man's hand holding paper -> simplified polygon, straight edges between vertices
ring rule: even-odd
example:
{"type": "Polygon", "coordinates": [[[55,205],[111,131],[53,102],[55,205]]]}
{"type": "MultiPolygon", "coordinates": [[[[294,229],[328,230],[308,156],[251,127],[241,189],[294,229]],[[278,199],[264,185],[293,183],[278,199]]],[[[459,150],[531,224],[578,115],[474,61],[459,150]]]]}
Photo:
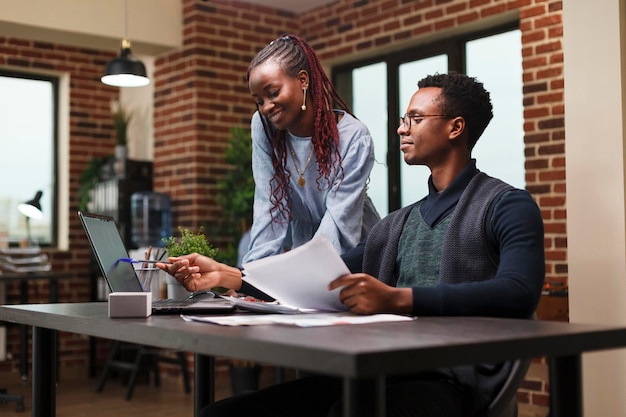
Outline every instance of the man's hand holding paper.
{"type": "Polygon", "coordinates": [[[245,273],[244,280],[273,297],[282,304],[300,309],[312,309],[322,311],[344,311],[348,309],[339,299],[340,287],[329,291],[329,284],[337,278],[350,273],[347,267],[330,243],[327,238],[320,236],[297,248],[281,254],[244,264],[245,273]]]}

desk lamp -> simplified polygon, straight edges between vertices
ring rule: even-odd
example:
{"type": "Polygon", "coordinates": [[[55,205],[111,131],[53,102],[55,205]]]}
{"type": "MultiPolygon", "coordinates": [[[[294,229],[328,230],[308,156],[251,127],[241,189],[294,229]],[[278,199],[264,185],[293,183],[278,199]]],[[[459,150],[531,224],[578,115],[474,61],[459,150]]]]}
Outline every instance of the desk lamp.
{"type": "Polygon", "coordinates": [[[41,207],[40,200],[42,195],[42,191],[38,191],[33,199],[18,205],[18,210],[26,216],[27,236],[29,241],[32,241],[31,237],[30,222],[30,218],[39,219],[43,218],[43,213],[41,207]]]}

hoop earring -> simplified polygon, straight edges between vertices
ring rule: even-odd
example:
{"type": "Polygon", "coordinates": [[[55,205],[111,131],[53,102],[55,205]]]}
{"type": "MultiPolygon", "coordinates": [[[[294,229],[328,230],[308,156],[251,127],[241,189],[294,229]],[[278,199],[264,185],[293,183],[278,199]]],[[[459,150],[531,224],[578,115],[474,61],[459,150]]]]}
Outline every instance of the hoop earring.
{"type": "Polygon", "coordinates": [[[307,108],[306,103],[306,94],[307,88],[303,88],[303,103],[301,107],[302,111],[306,111],[307,108]]]}

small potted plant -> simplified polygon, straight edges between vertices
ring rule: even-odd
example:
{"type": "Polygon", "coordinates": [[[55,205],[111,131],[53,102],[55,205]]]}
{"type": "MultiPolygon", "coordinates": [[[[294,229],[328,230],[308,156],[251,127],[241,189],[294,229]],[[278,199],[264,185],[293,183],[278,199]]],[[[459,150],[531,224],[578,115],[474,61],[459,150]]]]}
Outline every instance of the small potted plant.
{"type": "Polygon", "coordinates": [[[115,130],[116,144],[117,146],[126,147],[127,145],[127,130],[131,120],[131,116],[128,112],[122,105],[119,101],[115,100],[111,102],[111,111],[115,130]]]}
{"type": "Polygon", "coordinates": [[[193,233],[190,229],[179,226],[178,229],[181,235],[179,239],[173,236],[162,239],[168,252],[168,256],[172,256],[176,257],[193,253],[198,253],[208,257],[213,258],[218,254],[219,250],[211,245],[208,241],[202,227],[201,227],[197,233],[193,233]]]}
{"type": "MultiPolygon", "coordinates": [[[[172,236],[162,239],[167,250],[168,256],[176,257],[193,253],[197,253],[211,258],[215,258],[219,250],[209,243],[202,227],[195,233],[189,229],[179,226],[180,236],[179,238],[172,236]]],[[[190,293],[173,277],[168,274],[166,280],[168,292],[168,298],[182,298],[190,293]]]]}

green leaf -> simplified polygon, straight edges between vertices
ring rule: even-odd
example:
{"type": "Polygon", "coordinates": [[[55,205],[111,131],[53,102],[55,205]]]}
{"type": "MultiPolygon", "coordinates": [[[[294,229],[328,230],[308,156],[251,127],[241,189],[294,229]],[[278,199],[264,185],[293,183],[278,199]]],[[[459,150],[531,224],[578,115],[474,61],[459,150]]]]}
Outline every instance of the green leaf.
{"type": "Polygon", "coordinates": [[[216,200],[221,207],[228,221],[235,224],[240,224],[243,219],[249,226],[252,221],[252,211],[254,196],[255,185],[252,172],[252,141],[250,131],[244,128],[237,127],[231,129],[231,137],[229,140],[229,145],[224,152],[224,160],[233,168],[228,170],[224,178],[220,179],[217,183],[217,191],[216,200]]]}
{"type": "Polygon", "coordinates": [[[162,239],[168,252],[168,256],[179,256],[193,253],[197,253],[211,258],[215,258],[219,250],[209,243],[201,227],[197,233],[194,233],[187,228],[179,226],[178,228],[181,234],[180,239],[173,236],[162,239]]]}
{"type": "Polygon", "coordinates": [[[86,169],[82,173],[79,180],[78,196],[79,204],[79,210],[86,211],[91,197],[90,193],[96,184],[101,180],[103,167],[109,163],[113,158],[112,154],[102,157],[95,157],[90,160],[86,169]]]}

